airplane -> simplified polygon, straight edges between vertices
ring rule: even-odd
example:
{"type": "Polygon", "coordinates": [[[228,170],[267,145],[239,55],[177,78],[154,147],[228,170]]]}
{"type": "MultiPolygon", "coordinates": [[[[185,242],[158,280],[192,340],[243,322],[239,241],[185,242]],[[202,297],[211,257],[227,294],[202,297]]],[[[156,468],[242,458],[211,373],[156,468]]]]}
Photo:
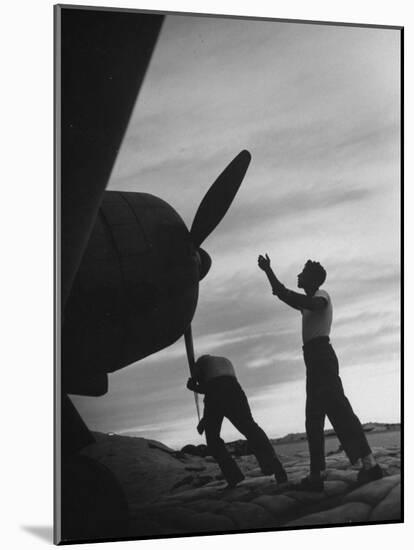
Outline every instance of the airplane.
{"type": "Polygon", "coordinates": [[[163,15],[157,13],[74,6],[55,6],[56,81],[55,108],[56,132],[56,273],[56,358],[55,381],[56,402],[55,457],[56,542],[120,538],[131,538],[128,528],[128,505],[122,489],[112,473],[100,463],[84,455],[82,451],[94,442],[94,437],[69,398],[73,394],[99,397],[108,391],[108,373],[121,369],[170,345],[184,335],[190,367],[195,362],[190,325],[197,305],[200,280],[207,276],[212,260],[201,246],[225,215],[239,188],[250,162],[250,152],[240,152],[212,185],[199,206],[189,231],[177,211],[160,198],[149,194],[105,190],[163,22],[163,15]]]}
{"type": "Polygon", "coordinates": [[[66,304],[62,335],[62,382],[66,392],[71,394],[100,396],[108,391],[108,374],[132,364],[174,343],[188,330],[196,309],[200,282],[207,274],[211,265],[211,258],[201,245],[224,217],[243,179],[251,159],[249,151],[241,151],[214,182],[201,202],[189,232],[178,213],[162,199],[146,193],[105,191],[88,243],[76,275],[66,304]]]}

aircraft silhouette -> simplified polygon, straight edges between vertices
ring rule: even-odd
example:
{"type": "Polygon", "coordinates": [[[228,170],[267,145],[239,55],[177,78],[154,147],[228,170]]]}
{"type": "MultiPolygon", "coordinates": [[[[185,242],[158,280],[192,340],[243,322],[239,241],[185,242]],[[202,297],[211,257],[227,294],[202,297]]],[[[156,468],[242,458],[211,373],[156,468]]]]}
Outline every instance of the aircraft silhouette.
{"type": "Polygon", "coordinates": [[[211,264],[211,258],[201,245],[223,218],[240,186],[250,161],[250,153],[242,150],[219,176],[201,202],[189,232],[180,216],[168,203],[150,194],[127,192],[105,191],[88,243],[66,304],[62,335],[62,382],[67,393],[99,396],[108,390],[107,374],[120,369],[174,343],[188,329],[196,309],[200,281],[207,273],[211,264]]]}
{"type": "Polygon", "coordinates": [[[197,306],[199,282],[208,272],[212,261],[201,245],[225,215],[243,179],[250,161],[250,154],[243,150],[217,178],[203,199],[189,231],[178,213],[162,199],[148,194],[104,191],[107,184],[163,22],[163,15],[126,10],[109,10],[76,6],[55,6],[56,77],[56,221],[57,245],[55,282],[56,290],[56,361],[55,500],[57,504],[55,542],[134,538],[128,530],[128,505],[122,488],[110,470],[81,452],[96,440],[69,398],[69,394],[99,396],[108,392],[108,374],[169,346],[184,334],[190,367],[194,360],[191,332],[191,321],[197,306]]]}

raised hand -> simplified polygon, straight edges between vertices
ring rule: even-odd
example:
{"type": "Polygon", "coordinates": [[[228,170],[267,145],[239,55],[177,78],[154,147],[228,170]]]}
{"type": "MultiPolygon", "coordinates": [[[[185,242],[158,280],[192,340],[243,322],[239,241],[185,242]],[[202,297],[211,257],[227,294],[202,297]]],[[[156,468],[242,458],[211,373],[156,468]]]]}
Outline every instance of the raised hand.
{"type": "Polygon", "coordinates": [[[270,269],[271,262],[269,257],[266,252],[265,256],[261,255],[259,255],[258,260],[258,265],[261,270],[266,271],[270,269]]]}

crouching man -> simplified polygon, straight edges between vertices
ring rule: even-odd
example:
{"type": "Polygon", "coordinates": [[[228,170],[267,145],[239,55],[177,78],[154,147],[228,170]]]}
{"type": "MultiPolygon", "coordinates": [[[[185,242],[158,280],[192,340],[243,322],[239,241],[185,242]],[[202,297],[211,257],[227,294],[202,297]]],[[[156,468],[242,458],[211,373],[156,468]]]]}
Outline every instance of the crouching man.
{"type": "Polygon", "coordinates": [[[275,452],[273,447],[265,433],[253,419],[247,398],[237,379],[233,365],[227,358],[208,355],[203,355],[196,361],[193,376],[187,383],[187,388],[198,393],[205,394],[204,403],[204,415],[202,423],[206,436],[206,442],[210,452],[220,467],[229,487],[234,487],[245,478],[237,464],[228,452],[220,435],[221,427],[225,416],[247,440],[250,448],[256,457],[264,475],[274,475],[277,482],[282,483],[287,482],[287,475],[275,452]]]}

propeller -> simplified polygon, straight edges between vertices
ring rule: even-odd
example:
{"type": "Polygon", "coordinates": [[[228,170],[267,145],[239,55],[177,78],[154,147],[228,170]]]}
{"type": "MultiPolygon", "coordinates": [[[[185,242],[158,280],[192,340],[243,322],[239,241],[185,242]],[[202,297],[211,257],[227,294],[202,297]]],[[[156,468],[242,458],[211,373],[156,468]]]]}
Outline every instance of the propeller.
{"type": "MultiPolygon", "coordinates": [[[[186,349],[190,372],[191,377],[194,379],[195,377],[194,366],[195,368],[195,358],[194,351],[192,334],[191,325],[189,325],[186,330],[184,334],[185,342],[186,349]]],[[[194,396],[197,413],[199,423],[200,421],[200,412],[199,407],[198,394],[194,391],[194,396]]]]}
{"type": "Polygon", "coordinates": [[[222,220],[229,208],[243,180],[251,159],[251,155],[247,150],[243,150],[236,156],[218,177],[209,189],[200,204],[194,218],[190,231],[190,235],[193,243],[198,252],[200,263],[200,280],[204,278],[211,266],[211,259],[207,252],[203,249],[200,246],[222,220]]]}
{"type": "Polygon", "coordinates": [[[199,267],[199,280],[202,280],[207,274],[210,269],[212,262],[210,255],[203,249],[199,248],[197,252],[198,252],[198,256],[200,264],[199,267]]]}
{"type": "Polygon", "coordinates": [[[236,156],[214,182],[202,200],[196,213],[190,230],[190,234],[194,245],[198,248],[220,222],[229,208],[242,182],[250,162],[251,156],[247,150],[243,150],[236,156]]]}
{"type": "MultiPolygon", "coordinates": [[[[251,155],[247,150],[243,150],[236,156],[218,177],[209,189],[200,204],[194,218],[190,231],[190,236],[197,251],[200,262],[200,280],[205,277],[211,266],[211,259],[207,252],[200,247],[203,242],[212,232],[224,217],[230,206],[243,180],[251,160],[251,155]]],[[[190,371],[192,378],[194,372],[195,360],[191,325],[189,325],[184,334],[185,344],[190,371]]],[[[198,394],[194,392],[197,414],[200,422],[200,415],[198,399],[198,394]]]]}

